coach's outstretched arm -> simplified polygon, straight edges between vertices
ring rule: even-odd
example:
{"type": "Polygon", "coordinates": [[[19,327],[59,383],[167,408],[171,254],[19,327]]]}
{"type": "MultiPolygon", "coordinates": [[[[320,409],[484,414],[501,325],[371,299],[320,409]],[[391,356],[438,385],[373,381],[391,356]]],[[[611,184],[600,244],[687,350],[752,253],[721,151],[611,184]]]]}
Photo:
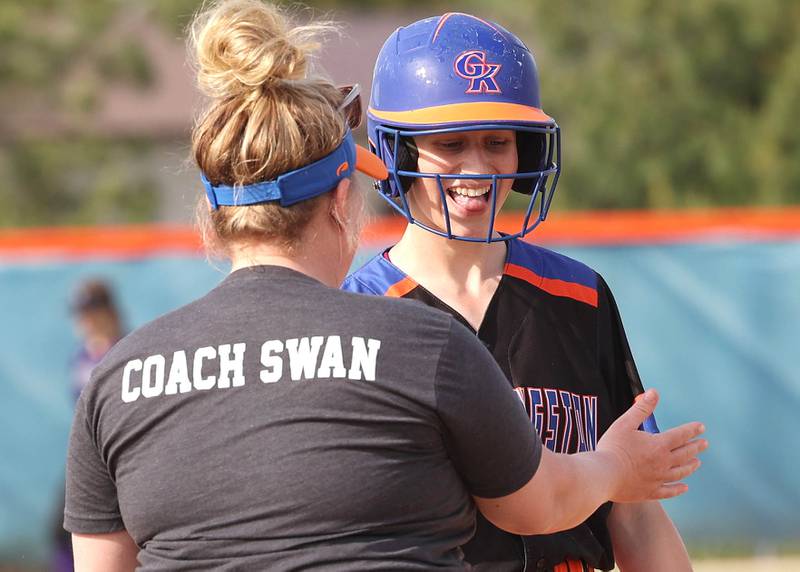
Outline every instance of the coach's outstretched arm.
{"type": "Polygon", "coordinates": [[[671,498],[684,493],[689,488],[680,481],[694,472],[700,465],[697,455],[708,447],[707,440],[697,438],[705,429],[699,422],[688,423],[659,434],[653,434],[637,430],[646,418],[653,413],[658,402],[658,393],[651,388],[626,413],[617,419],[599,441],[596,451],[569,455],[554,453],[543,447],[539,468],[529,482],[516,492],[499,498],[474,497],[479,509],[495,525],[510,532],[525,535],[550,533],[571,528],[581,523],[606,501],[631,502],[671,498]]]}

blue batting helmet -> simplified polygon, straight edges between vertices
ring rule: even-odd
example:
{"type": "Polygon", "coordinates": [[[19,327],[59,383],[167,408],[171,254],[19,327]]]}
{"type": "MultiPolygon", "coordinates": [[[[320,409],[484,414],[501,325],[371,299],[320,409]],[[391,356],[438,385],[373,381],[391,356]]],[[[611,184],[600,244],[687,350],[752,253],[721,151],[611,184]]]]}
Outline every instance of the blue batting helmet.
{"type": "Polygon", "coordinates": [[[368,111],[368,133],[371,147],[388,167],[390,177],[376,186],[385,200],[409,221],[441,236],[460,240],[493,242],[523,236],[545,219],[560,173],[560,130],[556,122],[541,110],[537,68],[532,54],[520,39],[497,24],[467,14],[449,13],[442,16],[424,19],[397,30],[387,39],[377,59],[368,111]],[[464,177],[458,174],[419,173],[413,136],[488,129],[513,129],[517,134],[518,172],[470,175],[471,179],[491,179],[491,220],[486,238],[464,237],[452,234],[443,181],[464,177]],[[413,218],[405,195],[415,178],[435,178],[439,186],[446,229],[431,228],[413,218]],[[513,190],[531,196],[522,227],[517,233],[494,237],[498,180],[513,179],[513,190]]]}

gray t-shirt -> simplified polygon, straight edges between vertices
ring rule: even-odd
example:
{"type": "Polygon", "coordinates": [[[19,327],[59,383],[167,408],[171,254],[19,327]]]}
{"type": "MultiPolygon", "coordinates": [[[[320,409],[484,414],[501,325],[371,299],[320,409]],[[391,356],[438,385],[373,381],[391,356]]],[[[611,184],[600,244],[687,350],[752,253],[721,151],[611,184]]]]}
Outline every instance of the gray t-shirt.
{"type": "Polygon", "coordinates": [[[412,301],[363,296],[329,288],[303,274],[275,265],[237,270],[204,297],[137,330],[117,344],[96,369],[77,406],[68,454],[65,529],[75,533],[96,534],[126,529],[140,548],[139,561],[143,570],[464,570],[460,548],[473,534],[475,508],[470,496],[495,497],[511,494],[530,480],[538,466],[541,449],[522,404],[481,342],[448,315],[412,301]]]}

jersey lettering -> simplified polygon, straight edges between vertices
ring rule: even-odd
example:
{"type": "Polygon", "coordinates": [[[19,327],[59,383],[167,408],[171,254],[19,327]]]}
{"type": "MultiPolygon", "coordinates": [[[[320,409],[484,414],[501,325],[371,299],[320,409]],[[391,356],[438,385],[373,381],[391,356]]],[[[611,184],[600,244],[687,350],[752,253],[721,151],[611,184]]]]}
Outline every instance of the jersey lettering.
{"type": "Polygon", "coordinates": [[[163,391],[164,385],[165,363],[165,359],[163,355],[158,354],[147,357],[143,365],[142,392],[142,396],[146,398],[158,397],[163,391]]]}
{"type": "Polygon", "coordinates": [[[559,412],[561,408],[560,402],[557,395],[557,391],[552,389],[545,389],[544,393],[547,405],[545,409],[547,416],[546,430],[541,434],[544,445],[551,450],[556,451],[556,447],[561,416],[559,412]]]}
{"type": "Polygon", "coordinates": [[[193,385],[195,390],[209,390],[213,388],[216,383],[216,376],[211,375],[206,377],[202,376],[203,362],[207,360],[212,360],[216,358],[217,352],[214,347],[202,347],[195,351],[193,369],[193,385]]]}
{"type": "Polygon", "coordinates": [[[588,444],[590,450],[594,450],[597,442],[597,396],[583,395],[583,401],[584,405],[583,409],[583,413],[585,421],[583,425],[585,432],[586,441],[588,444]]]}
{"type": "Polygon", "coordinates": [[[558,452],[565,453],[569,450],[572,434],[572,428],[573,424],[572,420],[573,414],[572,402],[570,392],[562,390],[559,393],[564,410],[561,438],[561,446],[558,452]]]}
{"type": "Polygon", "coordinates": [[[165,395],[174,395],[178,393],[185,393],[191,391],[192,387],[188,372],[188,365],[185,351],[179,351],[174,353],[172,362],[165,390],[165,395]]]}
{"type": "Polygon", "coordinates": [[[280,380],[283,374],[283,358],[279,355],[273,355],[282,353],[284,350],[284,343],[280,340],[268,340],[262,345],[261,358],[261,365],[265,367],[260,373],[260,378],[263,383],[274,383],[280,380]]]}
{"type": "Polygon", "coordinates": [[[538,388],[527,388],[529,395],[529,400],[531,408],[529,412],[531,420],[538,433],[542,435],[542,430],[544,413],[543,409],[544,405],[542,397],[542,390],[538,388]]]}
{"type": "MultiPolygon", "coordinates": [[[[246,372],[247,343],[241,342],[197,348],[191,359],[191,378],[187,350],[177,350],[169,357],[158,354],[128,361],[123,368],[120,395],[123,403],[133,403],[141,397],[152,398],[160,396],[184,394],[193,390],[202,391],[243,387],[246,383],[246,372]]],[[[266,385],[284,380],[285,360],[289,361],[288,368],[290,380],[297,381],[308,379],[346,379],[354,381],[376,381],[381,340],[355,336],[350,339],[350,361],[347,365],[341,335],[330,335],[265,341],[261,346],[258,378],[266,385]]]]}
{"type": "Polygon", "coordinates": [[[351,366],[347,376],[351,380],[358,380],[375,381],[376,377],[377,360],[378,352],[381,346],[381,341],[376,339],[369,339],[365,341],[362,337],[352,337],[352,357],[351,366]]]}
{"type": "Polygon", "coordinates": [[[231,344],[226,344],[220,345],[218,353],[220,364],[220,372],[218,384],[218,388],[240,387],[245,384],[244,369],[244,353],[247,345],[243,343],[237,343],[231,348],[231,344]],[[233,355],[231,357],[231,350],[233,355]]]}
{"type": "Polygon", "coordinates": [[[132,387],[131,377],[133,373],[142,369],[142,361],[139,359],[135,359],[127,362],[123,370],[122,387],[122,401],[125,403],[130,403],[136,401],[139,397],[141,393],[140,387],[132,387]]]}
{"type": "Polygon", "coordinates": [[[290,360],[291,378],[294,382],[304,377],[307,379],[315,377],[316,367],[320,348],[324,338],[321,336],[314,336],[310,338],[308,337],[290,339],[286,340],[286,349],[289,355],[290,360]]]}
{"type": "Polygon", "coordinates": [[[575,453],[595,450],[597,441],[597,396],[577,394],[569,391],[546,388],[518,387],[516,391],[527,410],[531,421],[545,446],[556,453],[575,453]]]}
{"type": "Polygon", "coordinates": [[[576,434],[578,438],[577,445],[577,452],[585,452],[589,450],[587,446],[583,429],[584,425],[582,415],[582,405],[581,396],[576,394],[571,394],[573,406],[574,419],[576,426],[576,434]]]}
{"type": "Polygon", "coordinates": [[[329,336],[326,343],[317,373],[317,378],[345,378],[347,371],[344,366],[342,349],[340,336],[329,336]]]}

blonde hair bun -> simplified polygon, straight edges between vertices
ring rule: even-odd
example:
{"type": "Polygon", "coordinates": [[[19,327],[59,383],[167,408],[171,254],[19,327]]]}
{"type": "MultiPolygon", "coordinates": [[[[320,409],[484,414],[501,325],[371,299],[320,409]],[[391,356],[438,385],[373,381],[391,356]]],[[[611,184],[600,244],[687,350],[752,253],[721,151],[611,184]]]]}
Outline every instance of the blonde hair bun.
{"type": "MultiPolygon", "coordinates": [[[[211,5],[196,16],[190,30],[190,53],[194,54],[199,87],[211,98],[195,123],[192,133],[192,149],[196,163],[209,182],[237,187],[259,181],[269,181],[282,174],[321,159],[340,145],[347,129],[346,119],[341,109],[343,94],[330,80],[310,69],[309,58],[320,45],[321,36],[339,31],[331,22],[314,22],[293,27],[289,18],[266,0],[222,0],[211,5]]],[[[325,194],[287,207],[274,201],[245,206],[223,206],[210,210],[205,197],[200,198],[199,221],[206,243],[212,251],[226,252],[234,242],[271,241],[290,249],[295,246],[315,214],[329,199],[325,194]]]]}
{"type": "Polygon", "coordinates": [[[332,27],[325,24],[290,27],[286,18],[276,6],[256,0],[225,0],[212,5],[196,17],[191,28],[191,46],[197,68],[197,79],[200,89],[208,96],[221,99],[246,93],[259,88],[284,81],[301,80],[306,78],[309,57],[320,45],[315,37],[332,27]]]}

